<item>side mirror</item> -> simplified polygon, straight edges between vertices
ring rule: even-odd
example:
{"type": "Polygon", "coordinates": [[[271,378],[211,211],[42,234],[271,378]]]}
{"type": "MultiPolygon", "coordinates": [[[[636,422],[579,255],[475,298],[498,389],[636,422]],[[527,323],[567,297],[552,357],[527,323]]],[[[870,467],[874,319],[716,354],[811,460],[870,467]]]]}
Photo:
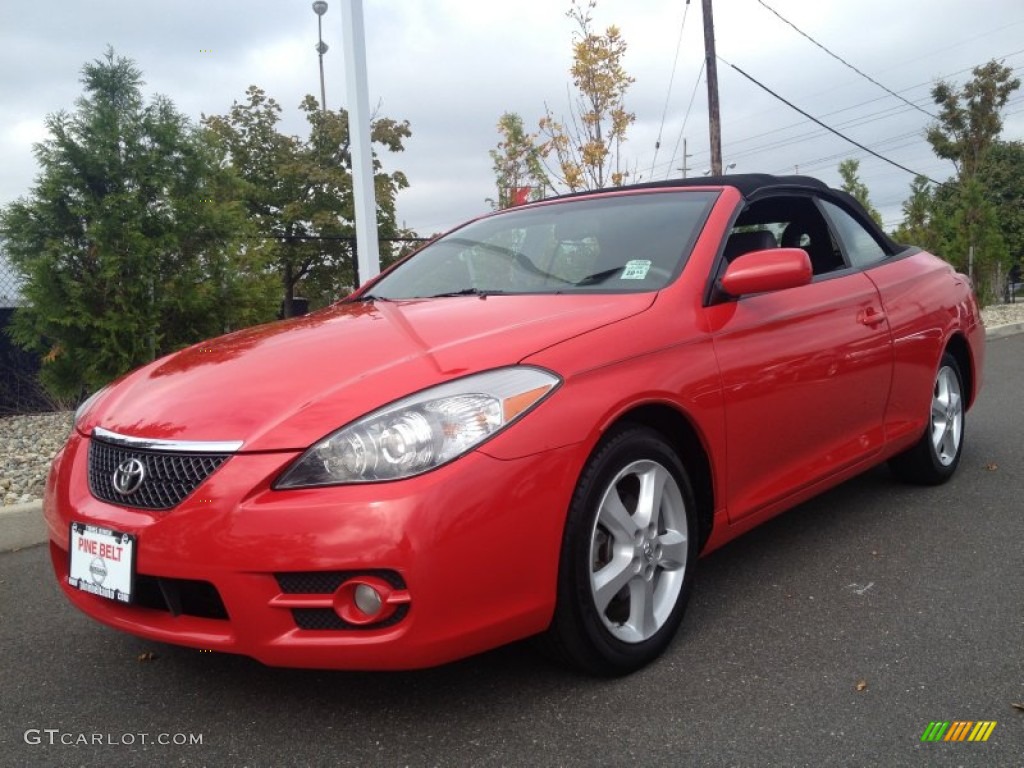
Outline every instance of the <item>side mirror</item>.
{"type": "Polygon", "coordinates": [[[802,248],[778,248],[750,252],[739,256],[730,263],[720,281],[720,288],[731,296],[737,297],[745,295],[783,290],[809,284],[812,278],[812,269],[808,255],[802,248]]]}

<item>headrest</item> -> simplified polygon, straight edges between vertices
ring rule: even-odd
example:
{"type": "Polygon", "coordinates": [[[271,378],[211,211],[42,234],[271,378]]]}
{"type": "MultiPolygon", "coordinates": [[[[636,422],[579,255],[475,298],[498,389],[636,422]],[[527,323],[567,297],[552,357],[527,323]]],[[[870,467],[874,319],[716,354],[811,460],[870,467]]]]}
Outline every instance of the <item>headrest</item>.
{"type": "Polygon", "coordinates": [[[727,241],[725,249],[725,257],[727,261],[731,261],[740,255],[754,251],[779,247],[773,232],[764,230],[745,232],[736,232],[730,235],[727,241]]]}

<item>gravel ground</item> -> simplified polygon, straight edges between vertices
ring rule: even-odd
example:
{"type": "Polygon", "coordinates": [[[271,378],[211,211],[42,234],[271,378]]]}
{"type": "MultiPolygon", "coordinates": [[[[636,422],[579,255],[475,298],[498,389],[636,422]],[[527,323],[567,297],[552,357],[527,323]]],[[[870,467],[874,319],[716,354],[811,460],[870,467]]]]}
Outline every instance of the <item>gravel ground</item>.
{"type": "Polygon", "coordinates": [[[3,506],[28,502],[41,497],[50,461],[67,437],[71,428],[72,412],[56,412],[0,418],[0,498],[3,506]]]}
{"type": "Polygon", "coordinates": [[[992,305],[982,310],[982,318],[987,328],[992,328],[1004,325],[1019,323],[1024,322],[1024,297],[1019,301],[1012,304],[1002,304],[992,305]]]}
{"type": "MultiPolygon", "coordinates": [[[[58,412],[0,418],[0,506],[19,504],[41,498],[49,463],[68,435],[72,416],[70,412],[58,412]]],[[[1024,322],[1024,301],[1014,304],[996,305],[986,308],[982,313],[986,326],[990,328],[1008,324],[1024,322]]]]}

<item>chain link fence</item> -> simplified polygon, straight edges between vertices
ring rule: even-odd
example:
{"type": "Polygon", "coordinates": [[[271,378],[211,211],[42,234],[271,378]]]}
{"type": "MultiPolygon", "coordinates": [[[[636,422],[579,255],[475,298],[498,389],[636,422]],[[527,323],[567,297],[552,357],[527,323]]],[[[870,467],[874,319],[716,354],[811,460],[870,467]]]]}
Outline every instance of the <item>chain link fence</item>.
{"type": "Polygon", "coordinates": [[[7,332],[17,307],[23,303],[22,283],[1,249],[0,252],[0,417],[16,413],[44,410],[50,410],[54,407],[40,387],[36,377],[40,364],[37,356],[26,352],[15,345],[7,332]]]}
{"type": "Polygon", "coordinates": [[[15,273],[13,268],[8,261],[4,252],[0,249],[0,308],[12,308],[19,305],[21,300],[21,282],[15,273]]]}

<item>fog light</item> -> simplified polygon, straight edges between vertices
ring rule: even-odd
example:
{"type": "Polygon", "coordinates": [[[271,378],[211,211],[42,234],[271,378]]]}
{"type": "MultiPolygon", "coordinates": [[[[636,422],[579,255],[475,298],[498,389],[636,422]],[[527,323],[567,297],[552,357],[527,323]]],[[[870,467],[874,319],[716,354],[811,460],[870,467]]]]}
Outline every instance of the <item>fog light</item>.
{"type": "Polygon", "coordinates": [[[356,586],[354,593],[354,601],[358,609],[368,616],[372,617],[379,613],[382,607],[383,601],[381,596],[378,591],[368,584],[361,583],[356,586]]]}
{"type": "Polygon", "coordinates": [[[346,622],[355,627],[370,629],[389,622],[400,620],[409,611],[410,596],[408,590],[403,586],[397,588],[379,576],[368,574],[364,575],[360,574],[344,582],[334,594],[333,607],[338,616],[346,622]]]}

